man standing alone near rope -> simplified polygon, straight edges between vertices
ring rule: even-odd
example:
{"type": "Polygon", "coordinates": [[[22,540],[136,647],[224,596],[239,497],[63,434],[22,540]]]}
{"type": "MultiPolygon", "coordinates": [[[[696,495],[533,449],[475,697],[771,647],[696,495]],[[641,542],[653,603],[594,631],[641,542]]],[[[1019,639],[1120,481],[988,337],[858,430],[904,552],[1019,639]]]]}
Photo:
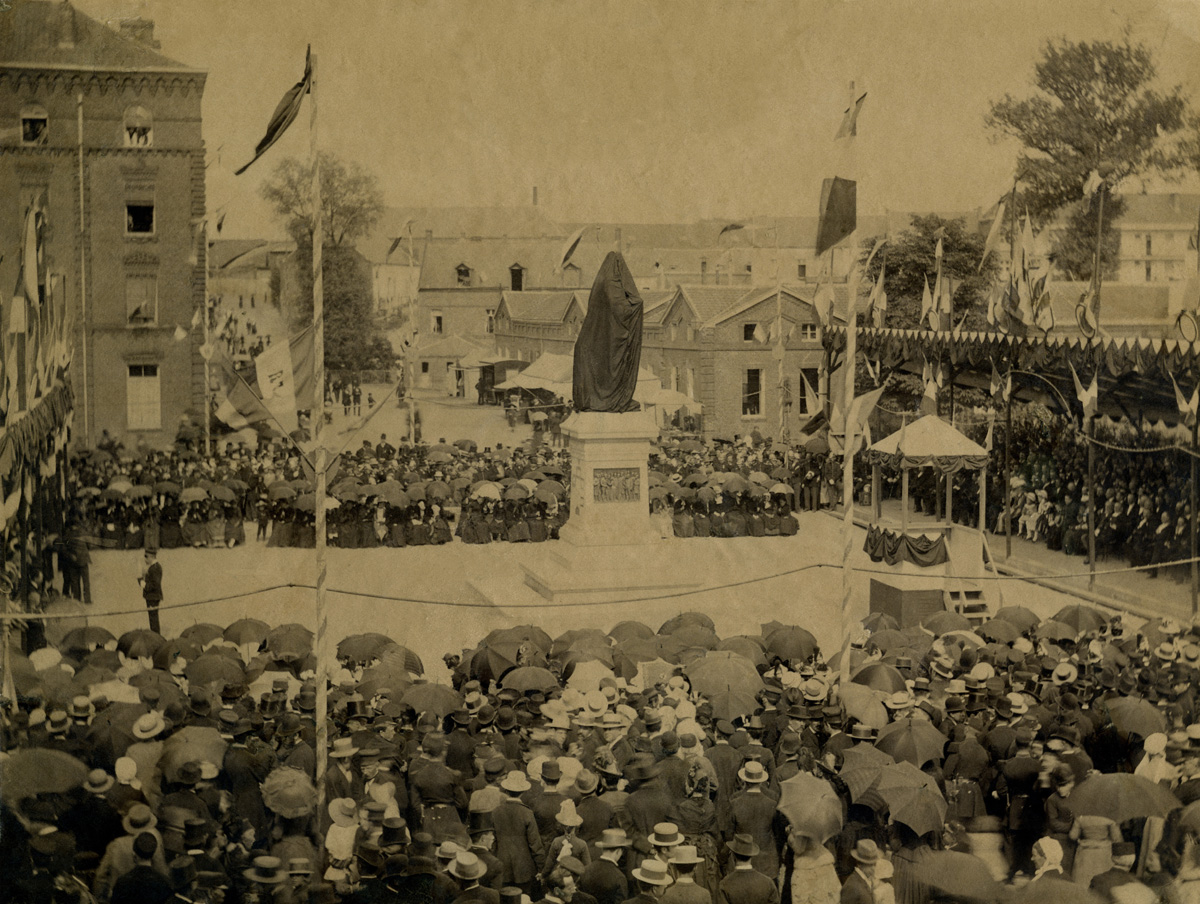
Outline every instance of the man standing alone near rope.
{"type": "Polygon", "coordinates": [[[138,581],[142,588],[142,592],[148,611],[149,629],[160,634],[159,616],[158,609],[163,599],[162,584],[162,565],[156,561],[156,549],[146,548],[145,553],[144,570],[138,581]]]}

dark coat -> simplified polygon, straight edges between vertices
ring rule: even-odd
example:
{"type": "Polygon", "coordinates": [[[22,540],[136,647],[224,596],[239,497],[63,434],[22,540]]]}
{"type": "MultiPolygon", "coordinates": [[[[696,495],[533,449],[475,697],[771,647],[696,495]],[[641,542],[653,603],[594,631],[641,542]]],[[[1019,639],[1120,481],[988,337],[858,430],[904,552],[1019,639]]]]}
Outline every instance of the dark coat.
{"type": "Polygon", "coordinates": [[[578,887],[594,897],[601,904],[619,904],[628,897],[628,883],[623,869],[618,865],[606,860],[597,859],[587,866],[579,879],[578,887]]]}
{"type": "Polygon", "coordinates": [[[780,898],[775,882],[766,876],[754,870],[746,870],[732,869],[718,886],[720,904],[778,904],[780,898]]]}
{"type": "Polygon", "coordinates": [[[535,818],[531,810],[518,800],[510,798],[498,806],[492,814],[497,856],[504,865],[503,885],[527,885],[537,874],[537,866],[545,854],[535,818]]]}

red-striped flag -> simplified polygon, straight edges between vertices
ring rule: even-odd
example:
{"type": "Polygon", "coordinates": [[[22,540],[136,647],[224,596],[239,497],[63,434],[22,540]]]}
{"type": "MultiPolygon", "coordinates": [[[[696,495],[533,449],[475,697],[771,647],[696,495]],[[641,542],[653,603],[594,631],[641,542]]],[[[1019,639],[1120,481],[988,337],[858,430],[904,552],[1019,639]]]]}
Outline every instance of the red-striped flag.
{"type": "Polygon", "coordinates": [[[275,109],[268,124],[265,134],[256,147],[254,157],[234,173],[239,176],[252,165],[277,141],[297,117],[304,95],[308,92],[311,82],[311,48],[307,50],[304,73],[301,80],[287,91],[275,109]]]}

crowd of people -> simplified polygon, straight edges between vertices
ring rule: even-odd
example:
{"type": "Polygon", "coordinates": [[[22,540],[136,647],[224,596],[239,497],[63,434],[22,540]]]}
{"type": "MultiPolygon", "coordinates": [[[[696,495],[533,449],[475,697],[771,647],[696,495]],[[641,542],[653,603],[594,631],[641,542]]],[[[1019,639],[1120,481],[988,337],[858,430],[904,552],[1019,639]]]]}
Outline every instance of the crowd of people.
{"type": "MultiPolygon", "coordinates": [[[[1094,450],[1096,499],[1094,519],[1094,543],[1097,560],[1125,559],[1132,566],[1149,566],[1190,557],[1190,470],[1175,451],[1132,451],[1175,445],[1171,440],[1152,432],[1141,434],[1113,429],[1096,433],[1103,444],[1094,450]]],[[[1088,439],[1071,420],[1059,416],[1023,417],[1014,426],[1014,447],[1021,449],[1010,494],[1010,514],[1013,533],[1073,556],[1088,556],[1088,439]]],[[[1002,532],[1003,512],[997,512],[995,530],[1002,532]]],[[[1184,568],[1175,568],[1175,576],[1182,580],[1184,568]]],[[[1147,571],[1157,577],[1157,567],[1147,571]]]]}
{"type": "Polygon", "coordinates": [[[844,655],[829,663],[804,628],[771,623],[758,635],[719,639],[706,615],[685,612],[658,628],[625,621],[606,633],[581,628],[553,640],[533,624],[492,632],[474,648],[443,655],[450,681],[426,681],[421,656],[380,634],[355,635],[341,641],[328,687],[328,763],[321,809],[316,794],[317,679],[307,631],[244,619],[225,628],[199,623],[172,640],[141,630],[115,638],[97,626],[79,629],[26,657],[10,652],[9,699],[3,700],[2,899],[23,902],[332,901],[758,902],[1193,901],[1200,892],[1200,717],[1194,687],[1200,664],[1200,637],[1166,621],[1130,631],[1096,611],[1075,605],[1045,622],[1023,609],[1005,610],[975,632],[948,612],[904,630],[877,613],[844,655]]]}

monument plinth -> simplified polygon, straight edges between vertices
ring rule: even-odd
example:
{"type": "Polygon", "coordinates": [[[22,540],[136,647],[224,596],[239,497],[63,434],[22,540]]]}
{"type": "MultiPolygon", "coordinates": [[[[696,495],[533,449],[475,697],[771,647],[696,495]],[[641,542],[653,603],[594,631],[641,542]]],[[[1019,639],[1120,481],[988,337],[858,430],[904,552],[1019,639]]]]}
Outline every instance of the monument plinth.
{"type": "Polygon", "coordinates": [[[561,541],[576,546],[627,546],[658,542],[660,538],[649,517],[648,462],[651,441],[656,438],[658,431],[650,416],[643,412],[616,413],[600,412],[579,412],[571,415],[562,425],[562,433],[569,438],[571,458],[570,518],[560,531],[561,541]]]}
{"type": "Polygon", "coordinates": [[[648,461],[651,443],[658,431],[649,413],[576,412],[562,424],[562,433],[570,439],[571,473],[570,518],[560,531],[560,541],[545,546],[549,561],[522,565],[527,585],[552,602],[635,599],[660,593],[701,587],[701,576],[693,572],[680,578],[666,549],[671,540],[664,540],[649,515],[648,461]]]}

